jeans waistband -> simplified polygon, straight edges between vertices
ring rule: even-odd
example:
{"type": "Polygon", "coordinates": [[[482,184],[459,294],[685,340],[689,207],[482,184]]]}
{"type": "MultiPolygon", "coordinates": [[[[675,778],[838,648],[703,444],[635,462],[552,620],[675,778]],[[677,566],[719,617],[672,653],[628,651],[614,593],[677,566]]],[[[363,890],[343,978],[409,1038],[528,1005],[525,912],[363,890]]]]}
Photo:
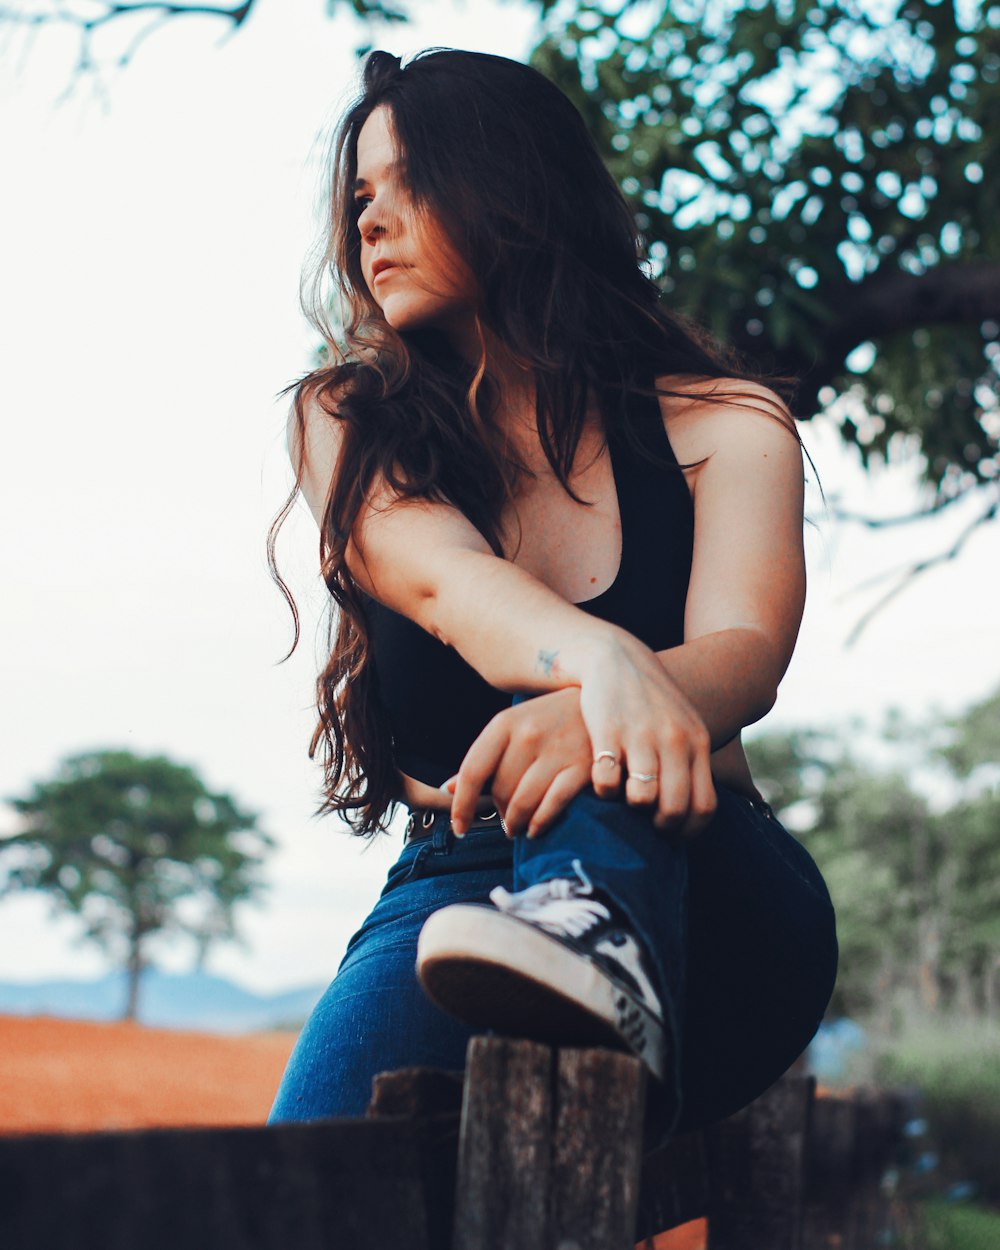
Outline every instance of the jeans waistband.
{"type": "MultiPolygon", "coordinates": [[[[408,843],[431,837],[438,822],[443,820],[451,829],[451,821],[447,811],[428,808],[413,808],[410,812],[404,831],[404,841],[408,843]]],[[[506,833],[506,825],[503,818],[495,808],[490,808],[476,814],[468,827],[468,832],[500,828],[506,833]]]]}

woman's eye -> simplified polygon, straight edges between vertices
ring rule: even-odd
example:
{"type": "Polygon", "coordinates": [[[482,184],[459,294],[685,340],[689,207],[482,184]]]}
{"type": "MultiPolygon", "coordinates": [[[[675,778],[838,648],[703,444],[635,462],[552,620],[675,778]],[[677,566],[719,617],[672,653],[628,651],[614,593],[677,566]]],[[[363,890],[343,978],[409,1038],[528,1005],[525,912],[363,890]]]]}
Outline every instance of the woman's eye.
{"type": "Polygon", "coordinates": [[[355,198],[355,206],[359,214],[372,202],[372,196],[361,196],[355,198]]]}

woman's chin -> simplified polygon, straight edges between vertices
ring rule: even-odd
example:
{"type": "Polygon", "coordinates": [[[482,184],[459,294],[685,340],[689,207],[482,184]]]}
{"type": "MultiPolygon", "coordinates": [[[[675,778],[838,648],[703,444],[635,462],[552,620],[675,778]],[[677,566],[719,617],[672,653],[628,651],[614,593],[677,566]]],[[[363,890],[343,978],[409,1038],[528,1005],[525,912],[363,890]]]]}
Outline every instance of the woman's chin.
{"type": "Polygon", "coordinates": [[[460,322],[472,316],[471,312],[466,308],[457,309],[451,304],[436,303],[430,306],[422,301],[414,301],[407,298],[390,295],[381,306],[384,319],[389,326],[399,333],[428,329],[438,329],[447,333],[453,329],[456,321],[460,322]]]}
{"type": "Polygon", "coordinates": [[[425,327],[427,323],[425,319],[418,316],[397,313],[391,314],[383,311],[384,320],[388,326],[398,333],[404,334],[408,332],[416,331],[425,327]]]}

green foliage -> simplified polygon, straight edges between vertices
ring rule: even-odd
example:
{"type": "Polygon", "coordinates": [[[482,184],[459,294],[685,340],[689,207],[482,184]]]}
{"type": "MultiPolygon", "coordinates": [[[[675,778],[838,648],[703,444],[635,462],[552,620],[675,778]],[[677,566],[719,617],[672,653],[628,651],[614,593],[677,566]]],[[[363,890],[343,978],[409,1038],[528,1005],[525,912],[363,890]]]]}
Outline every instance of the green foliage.
{"type": "Polygon", "coordinates": [[[238,902],[253,898],[261,886],[256,872],[273,840],[257,829],[257,815],[240,809],[228,794],[210,792],[193,770],[162,757],[141,758],[125,751],[102,751],[74,756],[61,763],[53,779],[36,783],[28,795],[10,800],[22,819],[22,830],[0,842],[0,855],[7,869],[1,894],[22,890],[41,890],[50,895],[56,908],[81,918],[85,936],[127,966],[132,979],[131,1008],[151,937],[180,932],[194,940],[201,962],[212,942],[236,937],[232,911],[238,902]]]}
{"type": "Polygon", "coordinates": [[[777,734],[754,738],[752,743],[753,775],[758,786],[767,793],[770,804],[777,811],[783,811],[809,797],[835,767],[840,750],[839,745],[832,743],[829,736],[813,730],[805,730],[787,734],[777,734]],[[835,752],[831,756],[831,745],[835,752]]]}
{"type": "MultiPolygon", "coordinates": [[[[358,17],[364,19],[376,19],[387,22],[404,22],[408,20],[408,16],[406,12],[398,7],[385,3],[381,0],[346,0],[346,5],[358,17]]],[[[327,15],[333,17],[345,4],[345,0],[327,0],[327,15]]]]}
{"type": "Polygon", "coordinates": [[[971,1205],[958,1205],[939,1199],[921,1204],[925,1230],[925,1250],[995,1250],[1000,1243],[1000,1214],[983,1207],[971,1205]]]}
{"type": "Polygon", "coordinates": [[[887,1049],[879,1064],[879,1079],[888,1085],[913,1084],[921,1089],[930,1129],[930,1143],[940,1155],[940,1169],[946,1182],[972,1181],[983,1201],[1000,1205],[1000,1175],[995,1164],[1000,1157],[1000,1032],[996,1026],[941,1021],[913,1029],[887,1049]]]}
{"type": "Polygon", "coordinates": [[[1000,691],[955,721],[952,726],[954,734],[952,741],[942,748],[942,756],[951,768],[959,775],[967,775],[983,765],[1000,765],[1000,691]]]}
{"type": "Polygon", "coordinates": [[[850,0],[678,0],[640,5],[628,0],[579,0],[547,5],[546,34],[531,59],[579,105],[645,231],[651,263],[673,305],[774,369],[802,377],[800,412],[807,417],[849,387],[858,403],[841,414],[843,435],[867,456],[885,453],[894,434],[916,436],[939,501],[998,478],[1000,418],[996,395],[1000,363],[1000,182],[988,172],[1000,101],[1000,5],[987,3],[854,2],[850,0]]]}
{"type": "Polygon", "coordinates": [[[883,752],[891,751],[892,766],[875,766],[869,753],[862,759],[856,746],[793,733],[756,738],[747,745],[754,776],[780,816],[786,814],[824,873],[837,911],[841,969],[832,1010],[871,1019],[888,1032],[898,1014],[917,1008],[926,1015],[954,1010],[1000,1019],[1000,789],[986,764],[998,758],[991,745],[1000,735],[1000,698],[992,696],[949,723],[905,726],[897,719],[883,738],[883,752]]]}

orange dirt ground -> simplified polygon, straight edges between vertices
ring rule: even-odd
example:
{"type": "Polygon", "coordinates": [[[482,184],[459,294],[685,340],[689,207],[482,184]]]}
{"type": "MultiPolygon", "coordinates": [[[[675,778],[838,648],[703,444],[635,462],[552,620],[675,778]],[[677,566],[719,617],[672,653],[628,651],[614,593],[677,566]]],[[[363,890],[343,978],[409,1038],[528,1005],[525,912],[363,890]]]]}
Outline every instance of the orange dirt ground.
{"type": "MultiPolygon", "coordinates": [[[[190,1126],[263,1124],[296,1035],[288,1032],[261,1033],[236,1037],[148,1028],[130,1023],[83,1022],[45,1017],[0,1016],[0,1134],[190,1126]]],[[[704,1224],[700,1221],[644,1244],[654,1250],[705,1250],[704,1224]]]]}
{"type": "Polygon", "coordinates": [[[130,1023],[83,1022],[45,1017],[0,1016],[0,1132],[83,1131],[161,1126],[258,1124],[264,1122],[295,1038],[295,1033],[266,1033],[236,1037],[150,1028],[130,1023]]]}

